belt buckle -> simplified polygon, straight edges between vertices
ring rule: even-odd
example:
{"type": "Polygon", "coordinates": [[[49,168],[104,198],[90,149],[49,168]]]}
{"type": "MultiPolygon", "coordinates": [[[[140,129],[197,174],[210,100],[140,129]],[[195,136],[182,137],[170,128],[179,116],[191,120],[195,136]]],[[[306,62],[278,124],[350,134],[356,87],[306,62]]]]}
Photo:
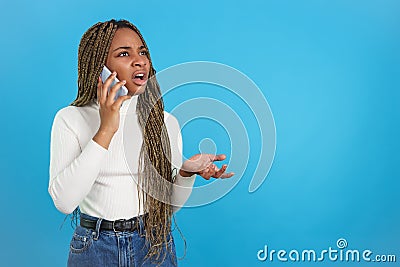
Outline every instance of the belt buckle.
{"type": "Polygon", "coordinates": [[[120,220],[116,220],[112,222],[113,231],[116,232],[118,231],[115,229],[115,223],[120,222],[122,223],[126,221],[125,219],[118,219],[120,220]]]}

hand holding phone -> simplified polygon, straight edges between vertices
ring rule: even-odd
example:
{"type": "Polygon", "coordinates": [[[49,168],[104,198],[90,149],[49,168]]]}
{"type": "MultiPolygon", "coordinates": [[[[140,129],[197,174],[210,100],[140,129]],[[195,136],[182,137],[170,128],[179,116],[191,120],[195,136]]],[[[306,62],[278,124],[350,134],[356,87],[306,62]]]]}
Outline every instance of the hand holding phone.
{"type": "Polygon", "coordinates": [[[125,100],[132,98],[130,95],[127,95],[128,91],[126,87],[121,85],[125,83],[119,82],[113,74],[111,77],[111,71],[105,66],[99,78],[98,76],[97,95],[97,103],[99,106],[100,124],[99,129],[93,138],[93,140],[106,149],[109,147],[111,140],[114,135],[118,130],[120,121],[120,108],[125,100]],[[115,100],[114,102],[105,91],[106,89],[109,93],[112,87],[115,86],[117,90],[115,100]],[[110,84],[109,88],[105,88],[104,83],[110,84]],[[110,78],[109,82],[107,80],[110,78]]]}
{"type": "MultiPolygon", "coordinates": [[[[104,65],[101,75],[102,82],[104,83],[108,77],[112,74],[110,70],[105,66],[104,65]]],[[[121,96],[127,95],[128,94],[128,90],[125,86],[121,86],[121,87],[116,93],[115,99],[113,100],[116,100],[121,96]]],[[[108,91],[119,81],[116,77],[112,82],[109,88],[108,87],[108,91]]]]}

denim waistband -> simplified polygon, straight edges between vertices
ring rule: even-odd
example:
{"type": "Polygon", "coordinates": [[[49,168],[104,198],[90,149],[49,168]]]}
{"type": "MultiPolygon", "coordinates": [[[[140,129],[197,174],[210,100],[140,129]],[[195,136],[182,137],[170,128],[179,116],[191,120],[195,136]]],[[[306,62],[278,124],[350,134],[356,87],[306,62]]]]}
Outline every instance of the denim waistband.
{"type": "MultiPolygon", "coordinates": [[[[96,241],[101,230],[101,231],[116,232],[112,230],[101,229],[101,226],[103,220],[106,220],[102,218],[98,218],[81,212],[80,217],[82,219],[88,220],[96,222],[96,226],[94,230],[94,238],[96,241]]],[[[139,233],[143,233],[144,228],[144,224],[143,219],[145,215],[139,215],[141,216],[133,217],[138,219],[137,221],[138,225],[137,229],[134,231],[138,231],[139,233]]]]}
{"type": "MultiPolygon", "coordinates": [[[[105,220],[104,218],[100,218],[89,215],[84,213],[80,213],[80,217],[86,219],[96,221],[94,220],[98,220],[100,219],[105,220]]],[[[143,214],[136,217],[139,217],[139,221],[143,216],[146,216],[143,214]]],[[[130,217],[129,219],[131,219],[130,217]]]]}

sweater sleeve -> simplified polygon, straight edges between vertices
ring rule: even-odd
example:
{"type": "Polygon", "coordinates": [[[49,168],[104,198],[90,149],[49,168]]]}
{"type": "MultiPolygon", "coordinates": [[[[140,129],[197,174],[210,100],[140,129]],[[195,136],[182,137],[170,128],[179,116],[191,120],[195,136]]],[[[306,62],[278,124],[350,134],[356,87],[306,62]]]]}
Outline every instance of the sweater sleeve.
{"type": "Polygon", "coordinates": [[[63,213],[68,214],[72,213],[90,191],[99,173],[103,161],[108,151],[91,139],[82,149],[77,135],[67,122],[69,113],[62,110],[57,113],[53,122],[51,133],[50,156],[50,162],[49,175],[50,177],[48,190],[57,209],[63,213]]]}
{"type": "Polygon", "coordinates": [[[168,132],[170,140],[171,148],[172,164],[172,168],[176,170],[176,174],[171,201],[174,207],[173,209],[176,213],[185,203],[188,199],[191,194],[196,175],[195,174],[189,177],[183,177],[179,175],[179,171],[181,167],[182,163],[182,138],[180,129],[179,124],[175,117],[170,114],[168,114],[166,118],[166,124],[168,128],[168,132]]]}

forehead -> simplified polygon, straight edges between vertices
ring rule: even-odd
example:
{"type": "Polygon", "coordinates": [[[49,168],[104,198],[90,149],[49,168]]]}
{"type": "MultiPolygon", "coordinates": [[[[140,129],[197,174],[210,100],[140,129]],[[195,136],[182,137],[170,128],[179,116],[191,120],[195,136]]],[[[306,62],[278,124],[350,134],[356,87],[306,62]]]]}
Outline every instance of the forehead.
{"type": "Polygon", "coordinates": [[[140,38],[138,34],[132,30],[128,28],[122,28],[117,30],[114,36],[113,40],[111,44],[111,48],[124,47],[138,47],[144,45],[140,38]]]}

